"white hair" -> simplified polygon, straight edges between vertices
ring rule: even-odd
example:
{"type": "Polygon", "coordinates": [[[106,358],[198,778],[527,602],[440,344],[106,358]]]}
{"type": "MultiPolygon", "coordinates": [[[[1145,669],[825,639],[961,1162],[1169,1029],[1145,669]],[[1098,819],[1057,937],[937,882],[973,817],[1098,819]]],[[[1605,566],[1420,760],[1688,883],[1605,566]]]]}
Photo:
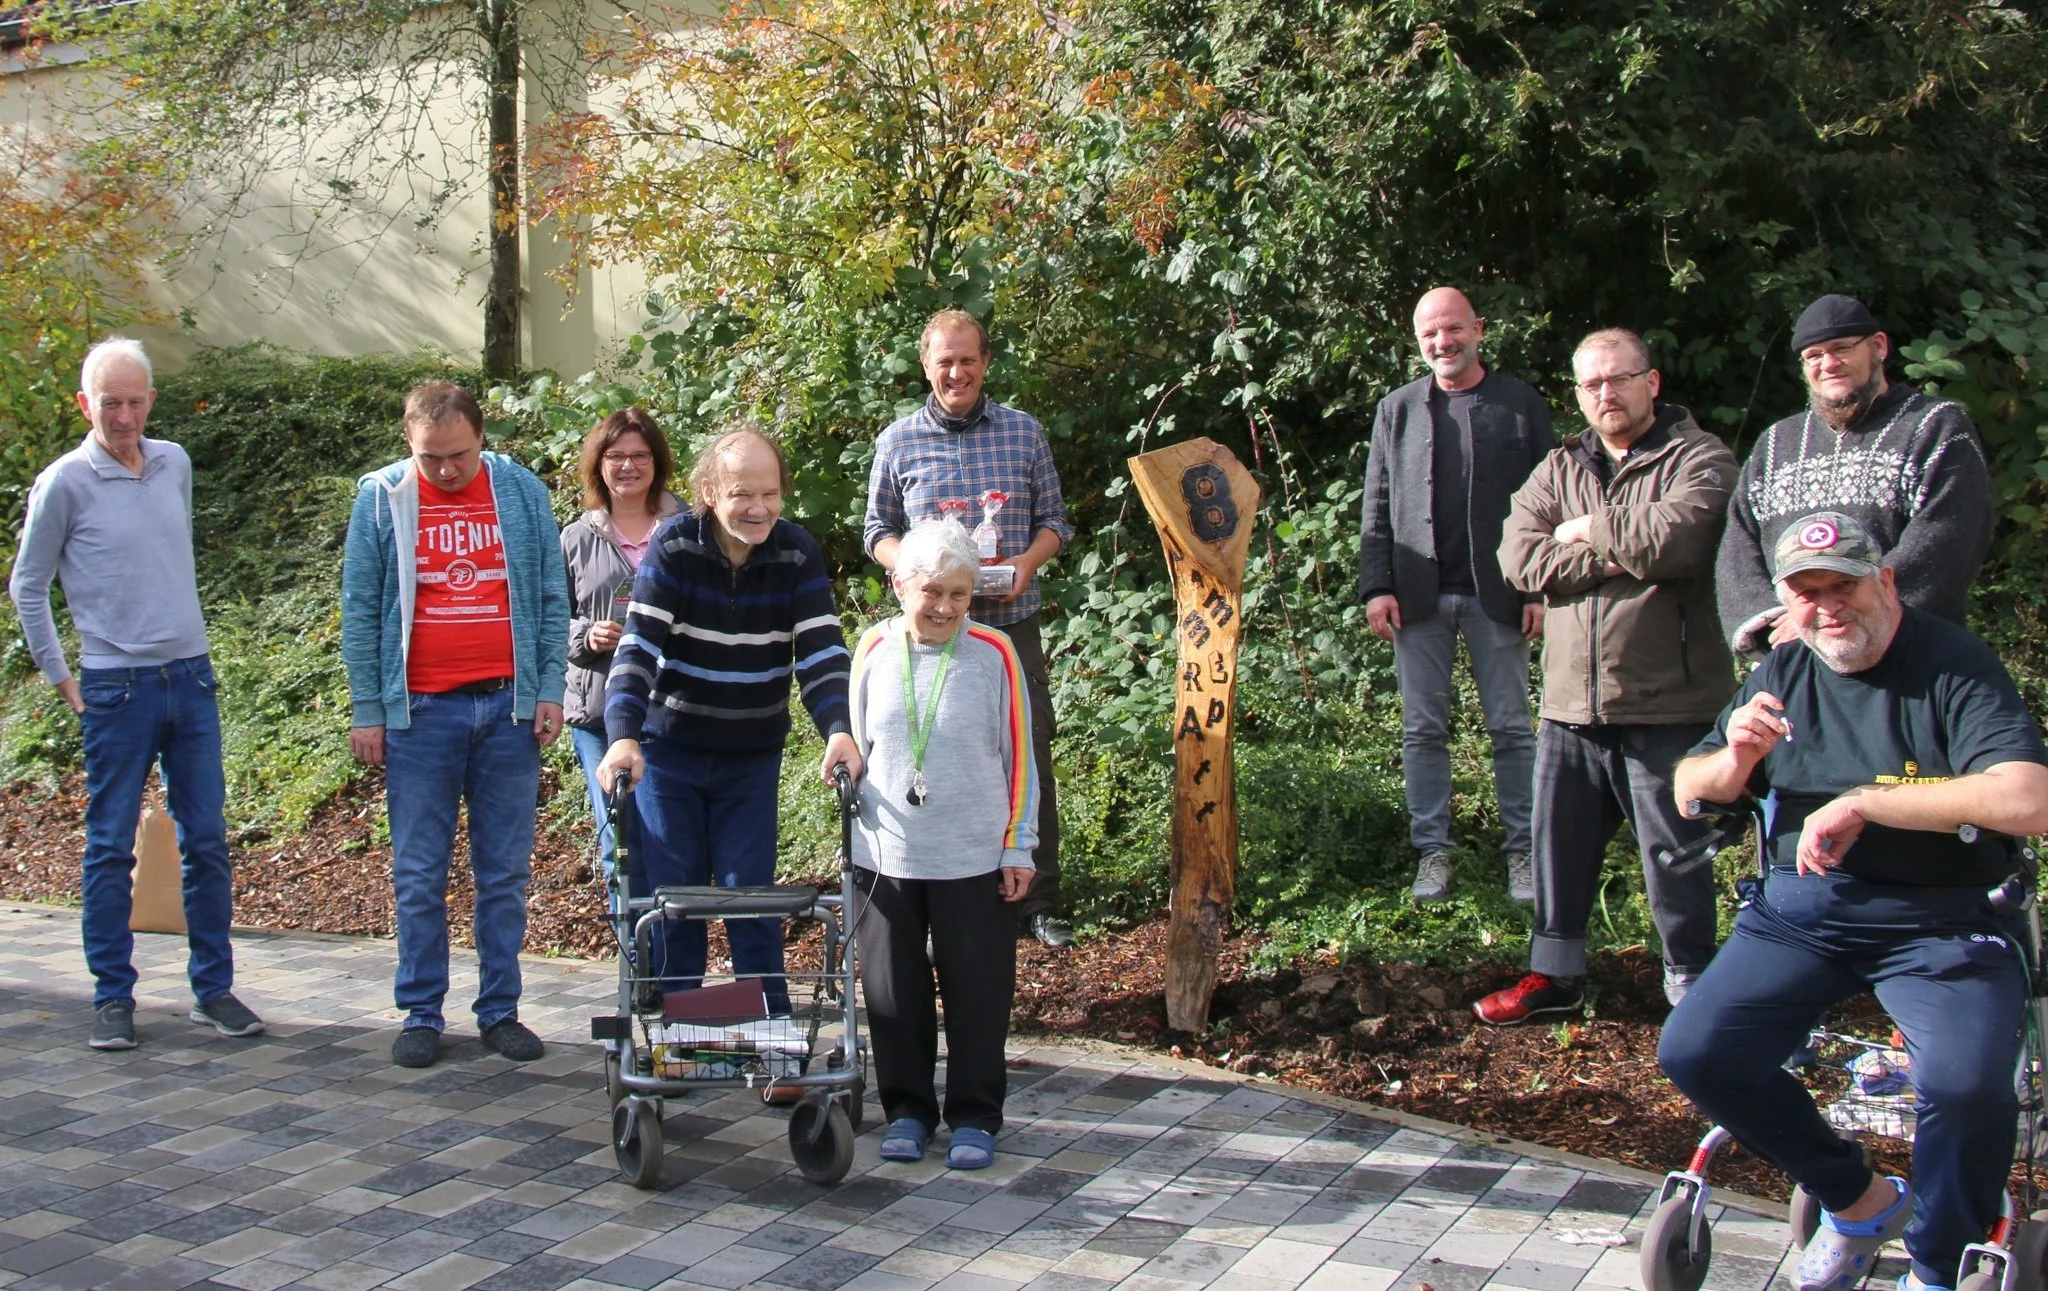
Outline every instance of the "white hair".
{"type": "Polygon", "coordinates": [[[975,570],[979,564],[979,552],[976,544],[963,525],[955,519],[923,520],[913,525],[901,541],[897,555],[895,574],[905,580],[943,577],[958,570],[975,570]]]}
{"type": "Polygon", "coordinates": [[[114,337],[101,341],[90,348],[83,362],[80,380],[80,390],[90,398],[96,398],[98,391],[96,380],[108,363],[119,360],[131,361],[142,369],[147,384],[153,387],[153,366],[142,343],[130,338],[114,337]]]}

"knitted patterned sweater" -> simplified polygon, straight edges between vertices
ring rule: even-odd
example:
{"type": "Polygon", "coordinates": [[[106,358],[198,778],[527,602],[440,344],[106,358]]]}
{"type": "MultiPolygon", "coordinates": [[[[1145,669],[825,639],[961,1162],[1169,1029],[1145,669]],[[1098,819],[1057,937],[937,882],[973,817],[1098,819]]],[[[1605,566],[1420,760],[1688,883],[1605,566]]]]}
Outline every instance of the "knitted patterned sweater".
{"type": "Polygon", "coordinates": [[[1726,638],[1741,651],[1740,632],[1779,605],[1767,558],[1785,524],[1816,511],[1835,510],[1861,521],[1885,551],[1903,601],[1957,623],[1964,621],[1968,590],[1988,550],[1992,520],[1987,466],[1975,427],[1960,404],[1928,396],[1905,384],[1892,384],[1856,424],[1838,433],[1811,410],[1782,419],[1767,430],[1745,463],[1733,494],[1716,570],[1719,615],[1726,638]]]}

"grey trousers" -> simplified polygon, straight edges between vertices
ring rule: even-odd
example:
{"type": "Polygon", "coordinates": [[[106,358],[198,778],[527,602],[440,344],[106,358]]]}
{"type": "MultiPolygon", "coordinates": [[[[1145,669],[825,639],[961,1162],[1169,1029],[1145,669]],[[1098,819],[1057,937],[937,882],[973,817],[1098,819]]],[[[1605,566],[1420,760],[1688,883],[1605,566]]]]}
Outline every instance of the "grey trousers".
{"type": "Polygon", "coordinates": [[[1537,750],[1529,712],[1529,641],[1517,630],[1489,619],[1475,596],[1439,595],[1436,614],[1423,621],[1407,623],[1395,633],[1394,652],[1402,706],[1404,778],[1412,844],[1420,851],[1452,847],[1450,716],[1454,696],[1453,671],[1458,636],[1463,634],[1491,740],[1496,791],[1505,833],[1502,851],[1531,853],[1532,782],[1537,750]]]}
{"type": "Polygon", "coordinates": [[[1649,859],[1658,847],[1679,847],[1702,836],[1709,825],[1683,817],[1671,791],[1672,773],[1678,761],[1706,734],[1710,724],[1574,726],[1545,720],[1540,725],[1535,785],[1537,827],[1535,836],[1536,926],[1530,953],[1530,969],[1553,977],[1577,977],[1585,974],[1587,928],[1599,888],[1605,850],[1624,818],[1632,828],[1640,849],[1649,906],[1668,968],[1696,974],[1712,959],[1716,946],[1716,906],[1713,869],[1705,865],[1683,876],[1672,876],[1649,859]]]}
{"type": "Polygon", "coordinates": [[[1038,912],[1055,912],[1059,907],[1060,868],[1058,855],[1060,836],[1056,778],[1053,769],[1052,747],[1056,726],[1037,613],[998,628],[1012,641],[1024,673],[1031,715],[1034,761],[1040,784],[1040,796],[1037,823],[1037,845],[1032,855],[1036,873],[1025,897],[1017,904],[1017,917],[1021,926],[1038,912]]]}

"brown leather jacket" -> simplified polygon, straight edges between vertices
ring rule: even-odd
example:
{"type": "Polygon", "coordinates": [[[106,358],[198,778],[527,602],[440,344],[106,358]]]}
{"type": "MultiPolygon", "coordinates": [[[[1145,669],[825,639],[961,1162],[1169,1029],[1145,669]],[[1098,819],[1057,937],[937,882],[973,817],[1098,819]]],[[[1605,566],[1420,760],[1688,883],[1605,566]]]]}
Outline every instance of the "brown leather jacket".
{"type": "Polygon", "coordinates": [[[1659,406],[1655,424],[1619,463],[1607,462],[1597,436],[1588,430],[1550,453],[1513,497],[1498,557],[1508,584],[1545,597],[1542,718],[1555,722],[1656,725],[1712,722],[1736,688],[1732,659],[1718,628],[1713,564],[1738,466],[1730,450],[1679,406],[1659,406]],[[1593,517],[1588,542],[1559,543],[1551,535],[1560,524],[1587,514],[1593,517]],[[1622,571],[1610,577],[1603,571],[1610,562],[1622,571]]]}

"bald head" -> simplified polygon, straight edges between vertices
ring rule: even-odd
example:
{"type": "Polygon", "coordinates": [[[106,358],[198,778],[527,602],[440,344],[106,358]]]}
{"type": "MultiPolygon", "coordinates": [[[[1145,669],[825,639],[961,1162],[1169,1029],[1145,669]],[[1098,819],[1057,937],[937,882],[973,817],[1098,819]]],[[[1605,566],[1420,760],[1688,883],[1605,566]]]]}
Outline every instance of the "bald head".
{"type": "Polygon", "coordinates": [[[1486,375],[1478,357],[1478,345],[1483,336],[1485,324],[1463,292],[1453,287],[1438,287],[1426,292],[1416,305],[1413,321],[1419,347],[1440,388],[1453,391],[1475,387],[1486,375]]]}

